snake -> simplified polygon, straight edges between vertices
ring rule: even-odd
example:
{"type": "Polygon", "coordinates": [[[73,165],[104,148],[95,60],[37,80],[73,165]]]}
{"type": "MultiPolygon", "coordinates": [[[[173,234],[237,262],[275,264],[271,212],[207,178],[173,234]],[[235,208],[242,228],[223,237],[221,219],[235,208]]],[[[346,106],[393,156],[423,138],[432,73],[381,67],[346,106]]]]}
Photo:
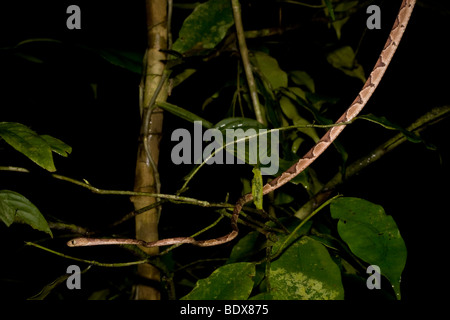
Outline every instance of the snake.
{"type": "MultiPolygon", "coordinates": [[[[279,188],[291,180],[306,169],[312,163],[333,143],[338,136],[345,128],[361,111],[365,107],[384,75],[398,47],[411,16],[416,2],[416,0],[403,0],[393,25],[386,42],[370,74],[362,88],[353,102],[343,114],[335,123],[336,125],[330,128],[318,142],[300,159],[280,175],[263,186],[261,194],[265,195],[279,188]]],[[[136,245],[144,247],[155,247],[179,244],[189,244],[200,247],[205,247],[221,245],[231,241],[236,238],[239,232],[238,225],[238,217],[244,205],[252,201],[253,197],[252,193],[248,193],[238,199],[234,207],[231,219],[231,232],[221,237],[205,240],[197,240],[192,237],[178,237],[163,239],[156,241],[148,242],[136,239],[122,239],[116,238],[108,239],[80,237],[68,241],[67,246],[72,247],[104,245],[136,245]]]]}

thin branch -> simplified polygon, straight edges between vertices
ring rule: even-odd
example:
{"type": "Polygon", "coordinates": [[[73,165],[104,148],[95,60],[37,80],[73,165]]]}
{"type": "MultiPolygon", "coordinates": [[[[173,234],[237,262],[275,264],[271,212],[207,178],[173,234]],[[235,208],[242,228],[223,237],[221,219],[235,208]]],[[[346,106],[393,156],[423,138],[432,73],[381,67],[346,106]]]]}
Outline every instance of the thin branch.
{"type": "Polygon", "coordinates": [[[262,114],[262,109],[259,100],[258,96],[256,83],[252,72],[252,68],[251,64],[249,60],[249,54],[245,39],[245,35],[242,22],[241,11],[239,0],[231,0],[234,18],[240,52],[246,76],[253,105],[256,119],[259,123],[266,124],[265,120],[262,114]]]}
{"type": "Polygon", "coordinates": [[[49,221],[48,224],[51,229],[56,230],[67,230],[73,233],[77,234],[81,234],[87,236],[92,234],[95,233],[83,227],[72,224],[70,224],[59,222],[55,222],[49,221]]]}
{"type": "MultiPolygon", "coordinates": [[[[193,238],[205,232],[210,229],[216,225],[223,219],[223,215],[221,215],[218,219],[208,226],[197,232],[190,237],[194,237],[193,238]]],[[[183,244],[175,244],[163,251],[160,255],[163,255],[174,249],[178,247],[183,244]]]]}
{"type": "Polygon", "coordinates": [[[43,250],[59,256],[68,259],[81,262],[92,265],[103,267],[125,267],[132,266],[140,264],[149,263],[148,259],[136,261],[119,263],[104,263],[93,260],[87,260],[67,255],[53,250],[35,243],[29,242],[25,242],[26,245],[30,245],[43,250]]]}
{"type": "Polygon", "coordinates": [[[285,0],[277,0],[277,2],[286,3],[291,4],[298,5],[310,8],[319,9],[324,8],[327,6],[323,4],[321,5],[313,5],[306,3],[297,1],[285,0]]]}
{"type": "Polygon", "coordinates": [[[115,222],[109,225],[108,228],[111,228],[117,226],[134,217],[140,214],[148,211],[156,207],[160,207],[163,203],[167,201],[168,200],[160,200],[142,208],[135,210],[134,210],[127,214],[123,217],[115,222]]]}
{"type": "MultiPolygon", "coordinates": [[[[85,181],[80,181],[72,178],[57,174],[51,174],[52,177],[56,179],[65,181],[82,187],[87,189],[96,194],[109,195],[139,196],[144,196],[158,198],[162,199],[166,199],[172,202],[183,203],[197,205],[204,207],[210,206],[210,203],[207,201],[198,200],[193,198],[185,197],[177,195],[163,194],[143,192],[139,192],[123,190],[112,190],[102,189],[92,186],[89,182],[85,181]]],[[[7,166],[0,166],[0,171],[10,171],[14,172],[31,173],[28,169],[19,167],[7,166]]]]}

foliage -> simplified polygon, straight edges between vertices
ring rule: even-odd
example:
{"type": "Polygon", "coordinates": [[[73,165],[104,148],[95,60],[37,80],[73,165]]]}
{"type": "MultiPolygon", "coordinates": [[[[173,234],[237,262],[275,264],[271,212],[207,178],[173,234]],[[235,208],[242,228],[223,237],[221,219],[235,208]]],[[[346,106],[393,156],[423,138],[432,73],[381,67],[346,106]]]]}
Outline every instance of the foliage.
{"type": "MultiPolygon", "coordinates": [[[[393,217],[397,212],[387,212],[379,205],[357,197],[330,197],[300,221],[297,214],[305,203],[319,193],[327,181],[318,167],[309,168],[272,196],[262,196],[263,184],[286,170],[302,156],[332,124],[340,100],[319,81],[321,74],[312,72],[305,60],[285,56],[275,43],[288,46],[289,28],[272,26],[247,35],[258,92],[267,126],[254,120],[254,111],[242,66],[235,45],[234,23],[229,0],[210,0],[198,5],[189,13],[178,31],[178,37],[173,46],[175,61],[170,70],[173,84],[173,101],[158,104],[179,126],[187,126],[195,121],[201,121],[204,129],[216,128],[225,136],[228,129],[280,129],[279,172],[271,177],[262,176],[263,165],[249,162],[250,148],[243,156],[235,154],[245,163],[228,179],[228,170],[222,177],[227,190],[211,190],[222,183],[208,173],[220,174],[221,166],[194,165],[177,172],[175,177],[167,172],[178,169],[173,165],[161,173],[169,191],[177,197],[163,212],[161,234],[184,233],[194,230],[196,238],[218,237],[227,228],[234,201],[241,195],[251,191],[256,201],[245,207],[239,221],[241,229],[240,238],[223,248],[214,248],[214,252],[187,246],[163,248],[160,257],[146,257],[136,248],[124,247],[133,256],[148,259],[160,268],[164,279],[163,292],[167,298],[191,300],[243,299],[314,300],[340,300],[345,298],[348,290],[365,291],[368,265],[377,265],[394,290],[383,286],[387,298],[401,298],[400,279],[406,263],[407,250],[399,229],[393,217]],[[221,218],[212,223],[192,208],[192,204],[205,207],[211,214],[215,209],[221,218]],[[171,226],[165,218],[166,211],[181,212],[183,216],[171,226]],[[199,201],[184,205],[183,191],[199,201]],[[354,288],[346,286],[350,278],[363,285],[354,288]],[[205,86],[195,98],[191,91],[198,86],[205,86]],[[211,200],[203,198],[210,190],[211,200]],[[208,172],[205,182],[204,171],[208,172]]],[[[326,50],[320,52],[320,59],[313,61],[330,72],[337,72],[340,81],[364,81],[367,72],[356,60],[357,54],[353,48],[340,42],[342,28],[359,8],[357,1],[324,1],[324,5],[313,10],[326,21],[322,23],[334,32],[333,36],[326,35],[326,50]]],[[[26,224],[53,237],[55,230],[62,237],[96,233],[76,225],[74,216],[51,218],[44,214],[24,196],[14,191],[0,190],[0,219],[9,227],[14,223],[26,224]]],[[[0,135],[2,146],[11,147],[48,172],[56,171],[52,151],[66,158],[73,149],[57,138],[38,134],[27,126],[16,122],[0,122],[0,135]]],[[[140,52],[71,44],[93,60],[100,58],[113,66],[122,68],[133,75],[138,73],[140,52]]],[[[44,47],[40,51],[26,50],[27,46],[38,43],[66,46],[63,41],[28,39],[10,50],[30,63],[42,63],[38,53],[48,53],[44,47]]],[[[382,117],[366,114],[360,118],[401,133],[412,143],[424,143],[430,149],[437,149],[418,135],[382,117]]],[[[334,172],[345,172],[349,155],[359,147],[339,142],[334,143],[335,163],[331,165],[334,172]]],[[[33,299],[44,299],[63,285],[68,276],[55,274],[54,281],[46,285],[33,299]]],[[[106,299],[127,296],[112,289],[96,288],[89,295],[106,299]]],[[[133,269],[129,267],[129,274],[118,286],[129,294],[133,269]]],[[[98,190],[85,180],[64,179],[77,185],[98,190]]],[[[60,247],[64,257],[71,260],[72,250],[60,247]]],[[[107,223],[102,223],[102,234],[112,236],[107,223]]],[[[49,247],[55,247],[58,239],[43,239],[49,247]]],[[[132,232],[120,230],[124,237],[133,237],[132,232]]],[[[253,10],[247,1],[241,1],[246,10],[253,10]]],[[[108,194],[122,195],[119,190],[109,190],[108,194]]],[[[279,5],[278,1],[270,1],[271,8],[279,5]]],[[[77,257],[85,254],[83,250],[76,250],[77,257]]],[[[170,151],[165,160],[170,164],[170,151]]],[[[117,226],[128,219],[119,219],[117,226]]],[[[300,32],[297,25],[292,33],[300,32]]],[[[265,149],[266,154],[276,150],[265,149]]],[[[94,264],[86,258],[86,264],[94,264]]],[[[14,170],[2,167],[3,171],[14,170]]]]}

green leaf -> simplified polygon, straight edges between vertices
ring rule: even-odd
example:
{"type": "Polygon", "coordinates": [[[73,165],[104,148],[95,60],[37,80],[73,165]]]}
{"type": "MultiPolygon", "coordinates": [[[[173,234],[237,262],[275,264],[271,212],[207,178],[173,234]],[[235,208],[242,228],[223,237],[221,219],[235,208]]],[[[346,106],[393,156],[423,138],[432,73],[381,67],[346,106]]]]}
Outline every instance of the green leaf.
{"type": "Polygon", "coordinates": [[[336,33],[336,35],[337,39],[341,39],[341,31],[344,25],[347,23],[350,18],[349,16],[347,17],[333,21],[331,25],[332,25],[336,33]]]}
{"type": "Polygon", "coordinates": [[[282,300],[342,300],[344,297],[344,292],[341,280],[341,274],[339,268],[332,260],[327,250],[321,243],[306,236],[305,236],[286,249],[284,253],[276,260],[271,263],[270,279],[271,289],[271,293],[275,299],[282,300]]]}
{"type": "Polygon", "coordinates": [[[172,104],[165,102],[157,102],[158,107],[159,107],[185,120],[189,121],[193,123],[195,121],[201,121],[204,128],[209,129],[213,127],[212,123],[206,120],[187,110],[172,104]]]}
{"type": "Polygon", "coordinates": [[[270,83],[272,90],[276,90],[282,87],[288,87],[288,78],[287,73],[282,70],[279,66],[278,61],[269,55],[265,53],[261,52],[255,52],[253,56],[254,61],[256,66],[264,76],[266,80],[270,83]]]}
{"type": "Polygon", "coordinates": [[[0,190],[0,219],[9,227],[13,222],[27,224],[33,228],[48,233],[52,238],[52,233],[46,220],[37,208],[26,198],[20,194],[9,190],[0,190]]]}
{"type": "Polygon", "coordinates": [[[262,191],[263,185],[263,181],[261,172],[259,168],[258,167],[254,167],[252,171],[254,175],[252,181],[252,189],[253,201],[257,209],[262,210],[263,208],[263,189],[262,191]]]}
{"type": "Polygon", "coordinates": [[[331,21],[335,21],[335,16],[332,4],[330,0],[325,0],[326,7],[331,19],[333,20],[331,21]]]}
{"type": "Polygon", "coordinates": [[[301,119],[301,117],[297,110],[297,109],[294,103],[292,103],[291,99],[288,98],[284,96],[282,96],[279,101],[280,105],[281,108],[285,116],[289,119],[293,121],[301,119]]]}
{"type": "Polygon", "coordinates": [[[265,292],[266,293],[261,293],[254,296],[249,299],[250,300],[274,300],[274,298],[272,294],[265,292]]]}
{"type": "MultiPolygon", "coordinates": [[[[294,83],[300,86],[304,86],[310,90],[310,92],[315,92],[315,85],[314,81],[308,73],[304,71],[299,70],[295,70],[295,71],[288,72],[291,78],[294,83]]],[[[302,98],[305,99],[305,97],[302,98]]]]}
{"type": "Polygon", "coordinates": [[[227,264],[215,270],[208,278],[197,281],[195,288],[187,295],[181,298],[181,300],[244,300],[248,298],[252,290],[254,284],[252,279],[255,275],[255,266],[253,263],[241,262],[242,263],[227,264]]]}
{"type": "MultiPolygon", "coordinates": [[[[255,165],[259,162],[266,162],[261,160],[260,156],[269,154],[272,158],[279,155],[274,155],[273,152],[277,152],[277,150],[271,150],[271,133],[263,133],[259,130],[266,127],[254,119],[239,117],[235,118],[227,118],[217,123],[214,127],[221,131],[224,137],[223,139],[224,145],[228,145],[224,149],[235,156],[240,160],[251,165],[255,165]],[[235,144],[230,142],[235,141],[235,144]],[[255,145],[257,149],[255,152],[255,145]],[[262,141],[265,143],[260,143],[262,141]]],[[[264,166],[260,165],[260,169],[264,172],[264,166]]]]}
{"type": "Polygon", "coordinates": [[[305,235],[310,231],[312,225],[312,221],[308,221],[301,226],[300,225],[302,222],[295,218],[294,223],[290,222],[284,223],[285,227],[289,230],[290,234],[288,235],[281,235],[278,237],[278,241],[275,242],[272,247],[272,251],[274,255],[277,255],[290,246],[290,245],[298,240],[305,235]]]}
{"type": "Polygon", "coordinates": [[[41,138],[45,140],[50,147],[52,151],[64,157],[66,157],[72,152],[72,148],[68,145],[66,144],[62,141],[58,139],[48,135],[40,135],[41,138]]]}
{"type": "Polygon", "coordinates": [[[51,148],[46,140],[45,140],[32,130],[24,125],[19,123],[9,122],[0,122],[0,136],[15,149],[23,154],[40,166],[49,171],[52,172],[56,171],[53,161],[52,152],[51,148]]]}
{"type": "Polygon", "coordinates": [[[362,66],[356,62],[355,54],[353,50],[350,46],[344,46],[328,54],[327,61],[335,68],[340,70],[349,76],[359,78],[362,82],[366,82],[366,78],[362,66]]]}
{"type": "Polygon", "coordinates": [[[227,261],[227,265],[232,263],[248,261],[263,248],[265,241],[261,241],[260,233],[255,231],[250,232],[239,240],[233,248],[227,261]]]}
{"type": "Polygon", "coordinates": [[[185,53],[190,50],[212,49],[224,39],[228,30],[234,23],[231,5],[229,0],[210,0],[197,6],[194,10],[185,20],[179,33],[179,37],[174,43],[172,49],[180,53],[185,53]]]}
{"type": "Polygon", "coordinates": [[[337,12],[344,12],[348,11],[353,8],[357,6],[358,5],[358,1],[349,1],[347,2],[338,3],[333,11],[337,12]]]}
{"type": "Polygon", "coordinates": [[[346,2],[338,3],[334,9],[335,13],[343,13],[348,15],[344,17],[333,21],[332,25],[335,30],[338,39],[342,38],[341,37],[341,32],[342,28],[347,22],[350,18],[350,16],[347,12],[358,4],[358,1],[348,1],[350,2],[346,2]]]}
{"type": "Polygon", "coordinates": [[[274,204],[275,205],[283,205],[291,203],[295,199],[292,195],[282,192],[278,192],[275,197],[274,204]]]}
{"type": "Polygon", "coordinates": [[[400,278],[406,263],[407,252],[405,244],[401,236],[397,226],[392,216],[387,215],[382,207],[365,200],[357,198],[346,197],[334,200],[331,204],[330,209],[332,217],[339,220],[338,225],[338,231],[340,236],[347,244],[352,252],[360,258],[370,264],[379,266],[383,275],[389,280],[397,295],[400,299],[400,278]]]}
{"type": "Polygon", "coordinates": [[[95,53],[99,55],[108,62],[113,65],[120,67],[137,74],[142,74],[142,68],[143,54],[140,52],[136,52],[128,51],[120,49],[108,48],[104,48],[100,49],[81,46],[83,48],[87,50],[95,53]]]}

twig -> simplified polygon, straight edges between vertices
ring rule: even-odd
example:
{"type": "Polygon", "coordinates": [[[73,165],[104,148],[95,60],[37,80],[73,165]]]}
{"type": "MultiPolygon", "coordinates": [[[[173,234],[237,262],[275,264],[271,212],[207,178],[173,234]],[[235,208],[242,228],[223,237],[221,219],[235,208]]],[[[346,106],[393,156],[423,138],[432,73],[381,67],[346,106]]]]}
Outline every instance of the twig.
{"type": "Polygon", "coordinates": [[[241,12],[239,0],[231,0],[235,24],[239,46],[239,48],[245,72],[254,109],[256,120],[264,125],[266,123],[262,114],[262,109],[259,101],[256,84],[252,71],[252,67],[249,58],[249,54],[245,39],[245,35],[242,22],[241,12]]]}
{"type": "MultiPolygon", "coordinates": [[[[210,203],[207,201],[198,200],[193,198],[185,197],[177,195],[163,194],[143,192],[139,192],[122,190],[113,190],[101,189],[93,186],[86,181],[80,181],[72,178],[57,174],[51,174],[52,177],[56,179],[65,181],[82,187],[87,189],[96,194],[109,195],[139,196],[144,196],[158,198],[162,199],[166,199],[172,202],[176,202],[197,205],[204,207],[209,207],[210,203]]],[[[0,166],[0,171],[10,171],[14,172],[31,173],[28,169],[19,167],[9,166],[0,166]]]]}
{"type": "Polygon", "coordinates": [[[87,229],[73,224],[69,224],[60,222],[53,222],[49,221],[48,224],[51,229],[62,230],[68,230],[72,232],[72,233],[81,234],[87,236],[92,234],[95,233],[87,229]]]}
{"type": "MultiPolygon", "coordinates": [[[[195,237],[205,232],[210,229],[216,225],[223,219],[223,215],[221,215],[218,219],[208,226],[197,232],[190,237],[195,237]]],[[[176,248],[180,246],[182,244],[176,244],[171,246],[162,252],[160,255],[163,255],[176,248]]]]}
{"type": "Polygon", "coordinates": [[[291,4],[298,5],[311,8],[318,9],[324,8],[327,6],[323,4],[321,5],[313,5],[305,3],[299,1],[281,0],[277,0],[278,2],[291,4]]]}
{"type": "Polygon", "coordinates": [[[25,242],[26,245],[30,245],[43,250],[59,256],[68,259],[81,262],[92,265],[103,267],[126,267],[140,264],[149,263],[148,259],[136,261],[119,263],[104,263],[93,260],[87,260],[67,255],[53,250],[35,243],[29,242],[25,242]]]}

